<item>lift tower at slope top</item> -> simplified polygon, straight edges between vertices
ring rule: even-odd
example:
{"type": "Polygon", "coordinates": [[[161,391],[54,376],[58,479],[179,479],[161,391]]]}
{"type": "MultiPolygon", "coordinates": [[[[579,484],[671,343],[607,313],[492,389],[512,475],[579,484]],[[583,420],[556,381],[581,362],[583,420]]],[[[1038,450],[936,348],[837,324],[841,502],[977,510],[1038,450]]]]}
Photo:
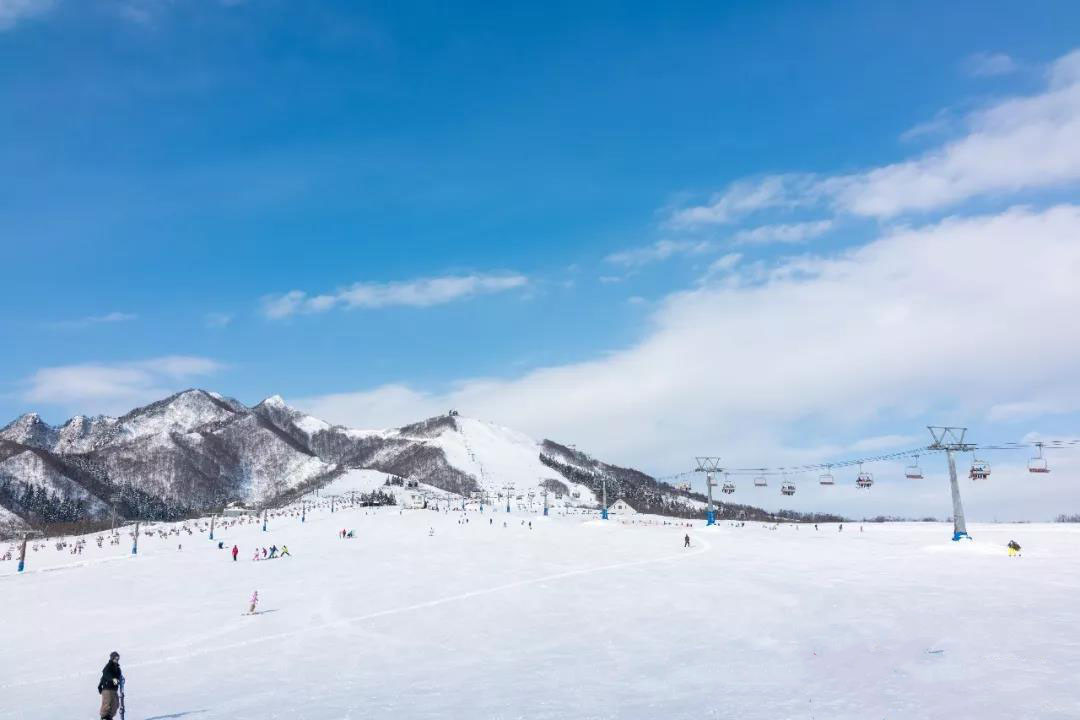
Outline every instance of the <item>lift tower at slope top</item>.
{"type": "Polygon", "coordinates": [[[705,473],[706,479],[708,501],[707,512],[707,525],[714,525],[716,520],[716,515],[712,495],[712,491],[715,484],[713,480],[713,475],[724,470],[719,467],[720,457],[703,456],[705,457],[695,457],[697,464],[696,471],[705,473]]]}
{"type": "Polygon", "coordinates": [[[944,450],[947,457],[951,488],[953,507],[954,529],[953,541],[958,541],[963,538],[971,539],[966,530],[966,523],[960,495],[955,462],[952,452],[967,452],[975,450],[975,445],[963,442],[967,428],[955,427],[928,426],[934,442],[928,448],[934,450],[944,450]]]}

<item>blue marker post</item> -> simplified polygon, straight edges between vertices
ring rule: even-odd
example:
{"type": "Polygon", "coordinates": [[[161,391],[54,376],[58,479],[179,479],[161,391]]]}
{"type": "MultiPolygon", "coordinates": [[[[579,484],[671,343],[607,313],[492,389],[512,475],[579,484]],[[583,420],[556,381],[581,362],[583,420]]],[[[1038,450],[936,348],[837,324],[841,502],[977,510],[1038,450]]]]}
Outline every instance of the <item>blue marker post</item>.
{"type": "Polygon", "coordinates": [[[602,504],[601,519],[606,520],[608,519],[608,506],[606,496],[606,476],[602,480],[602,504]]]}
{"type": "Polygon", "coordinates": [[[211,517],[211,523],[209,537],[210,540],[214,540],[214,536],[215,522],[216,516],[212,514],[211,517]]]}
{"type": "Polygon", "coordinates": [[[139,522],[136,522],[134,533],[134,538],[133,545],[131,553],[133,556],[137,555],[138,547],[138,543],[140,524],[139,522]]]}
{"type": "Polygon", "coordinates": [[[301,519],[302,523],[306,522],[306,502],[302,502],[302,515],[301,519]]]}
{"type": "Polygon", "coordinates": [[[262,531],[267,531],[267,517],[268,511],[264,509],[263,520],[262,531]]]}
{"type": "Polygon", "coordinates": [[[25,567],[25,562],[26,550],[28,535],[24,533],[22,538],[22,542],[20,548],[20,552],[17,570],[20,573],[24,571],[25,567]]]}

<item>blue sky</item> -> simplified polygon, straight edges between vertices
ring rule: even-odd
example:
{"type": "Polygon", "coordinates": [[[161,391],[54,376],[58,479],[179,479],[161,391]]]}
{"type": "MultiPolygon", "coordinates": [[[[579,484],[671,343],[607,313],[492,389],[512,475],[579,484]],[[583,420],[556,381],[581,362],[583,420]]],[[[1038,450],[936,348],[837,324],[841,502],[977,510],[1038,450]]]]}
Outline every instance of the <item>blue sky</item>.
{"type": "MultiPolygon", "coordinates": [[[[1078,342],[1063,340],[1076,290],[1031,276],[1041,268],[1074,269],[1080,66],[1074,52],[1080,11],[1075,3],[559,3],[517,8],[492,4],[433,9],[430,3],[287,2],[283,0],[0,0],[0,233],[7,267],[0,296],[0,418],[34,409],[56,423],[75,413],[117,413],[171,390],[197,384],[252,402],[275,392],[334,421],[381,427],[456,405],[471,414],[578,444],[610,459],[660,473],[685,470],[685,457],[708,449],[754,465],[841,457],[866,448],[923,442],[918,430],[929,421],[963,422],[996,441],[1079,434],[1080,384],[1068,377],[1080,355],[1078,342]],[[971,358],[970,346],[1010,349],[971,358]]],[[[1075,492],[1032,506],[1034,512],[1080,498],[1075,492]]]]}

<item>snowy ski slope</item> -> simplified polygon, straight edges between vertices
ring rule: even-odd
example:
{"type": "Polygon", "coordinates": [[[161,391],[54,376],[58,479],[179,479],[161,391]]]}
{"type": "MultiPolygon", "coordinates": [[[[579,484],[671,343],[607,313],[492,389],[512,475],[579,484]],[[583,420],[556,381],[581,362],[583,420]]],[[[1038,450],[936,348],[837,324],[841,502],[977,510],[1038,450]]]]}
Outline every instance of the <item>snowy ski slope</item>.
{"type": "Polygon", "coordinates": [[[305,524],[291,516],[272,518],[267,533],[256,523],[217,531],[217,537],[240,548],[239,563],[203,535],[141,539],[139,556],[130,556],[130,538],[100,549],[91,541],[81,557],[49,549],[29,554],[27,573],[16,576],[14,562],[0,562],[3,650],[0,654],[0,720],[94,718],[97,676],[110,650],[119,650],[128,680],[129,720],[281,718],[762,718],[1074,718],[1080,716],[1080,640],[1075,630],[1080,622],[1080,528],[1061,525],[972,525],[973,543],[951,543],[942,524],[857,525],[767,529],[760,525],[690,529],[693,547],[681,547],[685,529],[648,516],[604,523],[592,517],[491,514],[423,511],[310,509],[305,524]],[[287,544],[294,557],[252,562],[255,545],[287,544]],[[262,614],[244,617],[247,598],[258,589],[262,614]],[[1024,546],[1022,558],[1008,559],[1004,544],[1013,537],[1024,546]],[[341,528],[356,529],[356,540],[339,539],[341,528]]]}

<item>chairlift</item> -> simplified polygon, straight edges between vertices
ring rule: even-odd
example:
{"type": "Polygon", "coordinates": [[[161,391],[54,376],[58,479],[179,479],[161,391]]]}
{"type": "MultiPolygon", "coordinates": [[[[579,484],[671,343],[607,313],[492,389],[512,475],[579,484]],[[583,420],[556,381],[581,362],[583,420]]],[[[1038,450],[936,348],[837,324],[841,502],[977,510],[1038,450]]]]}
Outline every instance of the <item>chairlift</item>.
{"type": "Polygon", "coordinates": [[[988,478],[990,474],[990,464],[984,461],[973,458],[973,461],[969,473],[969,478],[972,480],[983,480],[988,478]]]}
{"type": "Polygon", "coordinates": [[[1038,455],[1035,457],[1030,459],[1028,468],[1030,473],[1048,473],[1049,469],[1046,461],[1043,456],[1043,443],[1041,442],[1034,443],[1038,449],[1038,455]]]}
{"type": "Polygon", "coordinates": [[[796,486],[793,482],[789,480],[784,480],[781,486],[781,491],[783,495],[788,496],[794,495],[796,490],[796,486]]]}
{"type": "Polygon", "coordinates": [[[732,494],[735,492],[736,488],[735,484],[731,481],[727,479],[727,474],[725,474],[725,479],[721,487],[721,491],[725,494],[732,494]]]}
{"type": "Polygon", "coordinates": [[[923,479],[923,474],[918,461],[920,455],[915,455],[915,460],[913,464],[906,467],[905,472],[905,477],[908,479],[923,479]]]}
{"type": "Polygon", "coordinates": [[[873,484],[873,475],[870,473],[862,470],[862,462],[858,465],[860,469],[856,481],[856,487],[862,489],[869,489],[873,484]]]}
{"type": "Polygon", "coordinates": [[[836,483],[834,477],[831,473],[831,465],[826,465],[826,472],[819,476],[819,481],[820,485],[825,486],[832,486],[836,483]]]}
{"type": "Polygon", "coordinates": [[[767,487],[767,478],[763,475],[759,475],[755,477],[754,482],[755,487],[767,487]]]}

